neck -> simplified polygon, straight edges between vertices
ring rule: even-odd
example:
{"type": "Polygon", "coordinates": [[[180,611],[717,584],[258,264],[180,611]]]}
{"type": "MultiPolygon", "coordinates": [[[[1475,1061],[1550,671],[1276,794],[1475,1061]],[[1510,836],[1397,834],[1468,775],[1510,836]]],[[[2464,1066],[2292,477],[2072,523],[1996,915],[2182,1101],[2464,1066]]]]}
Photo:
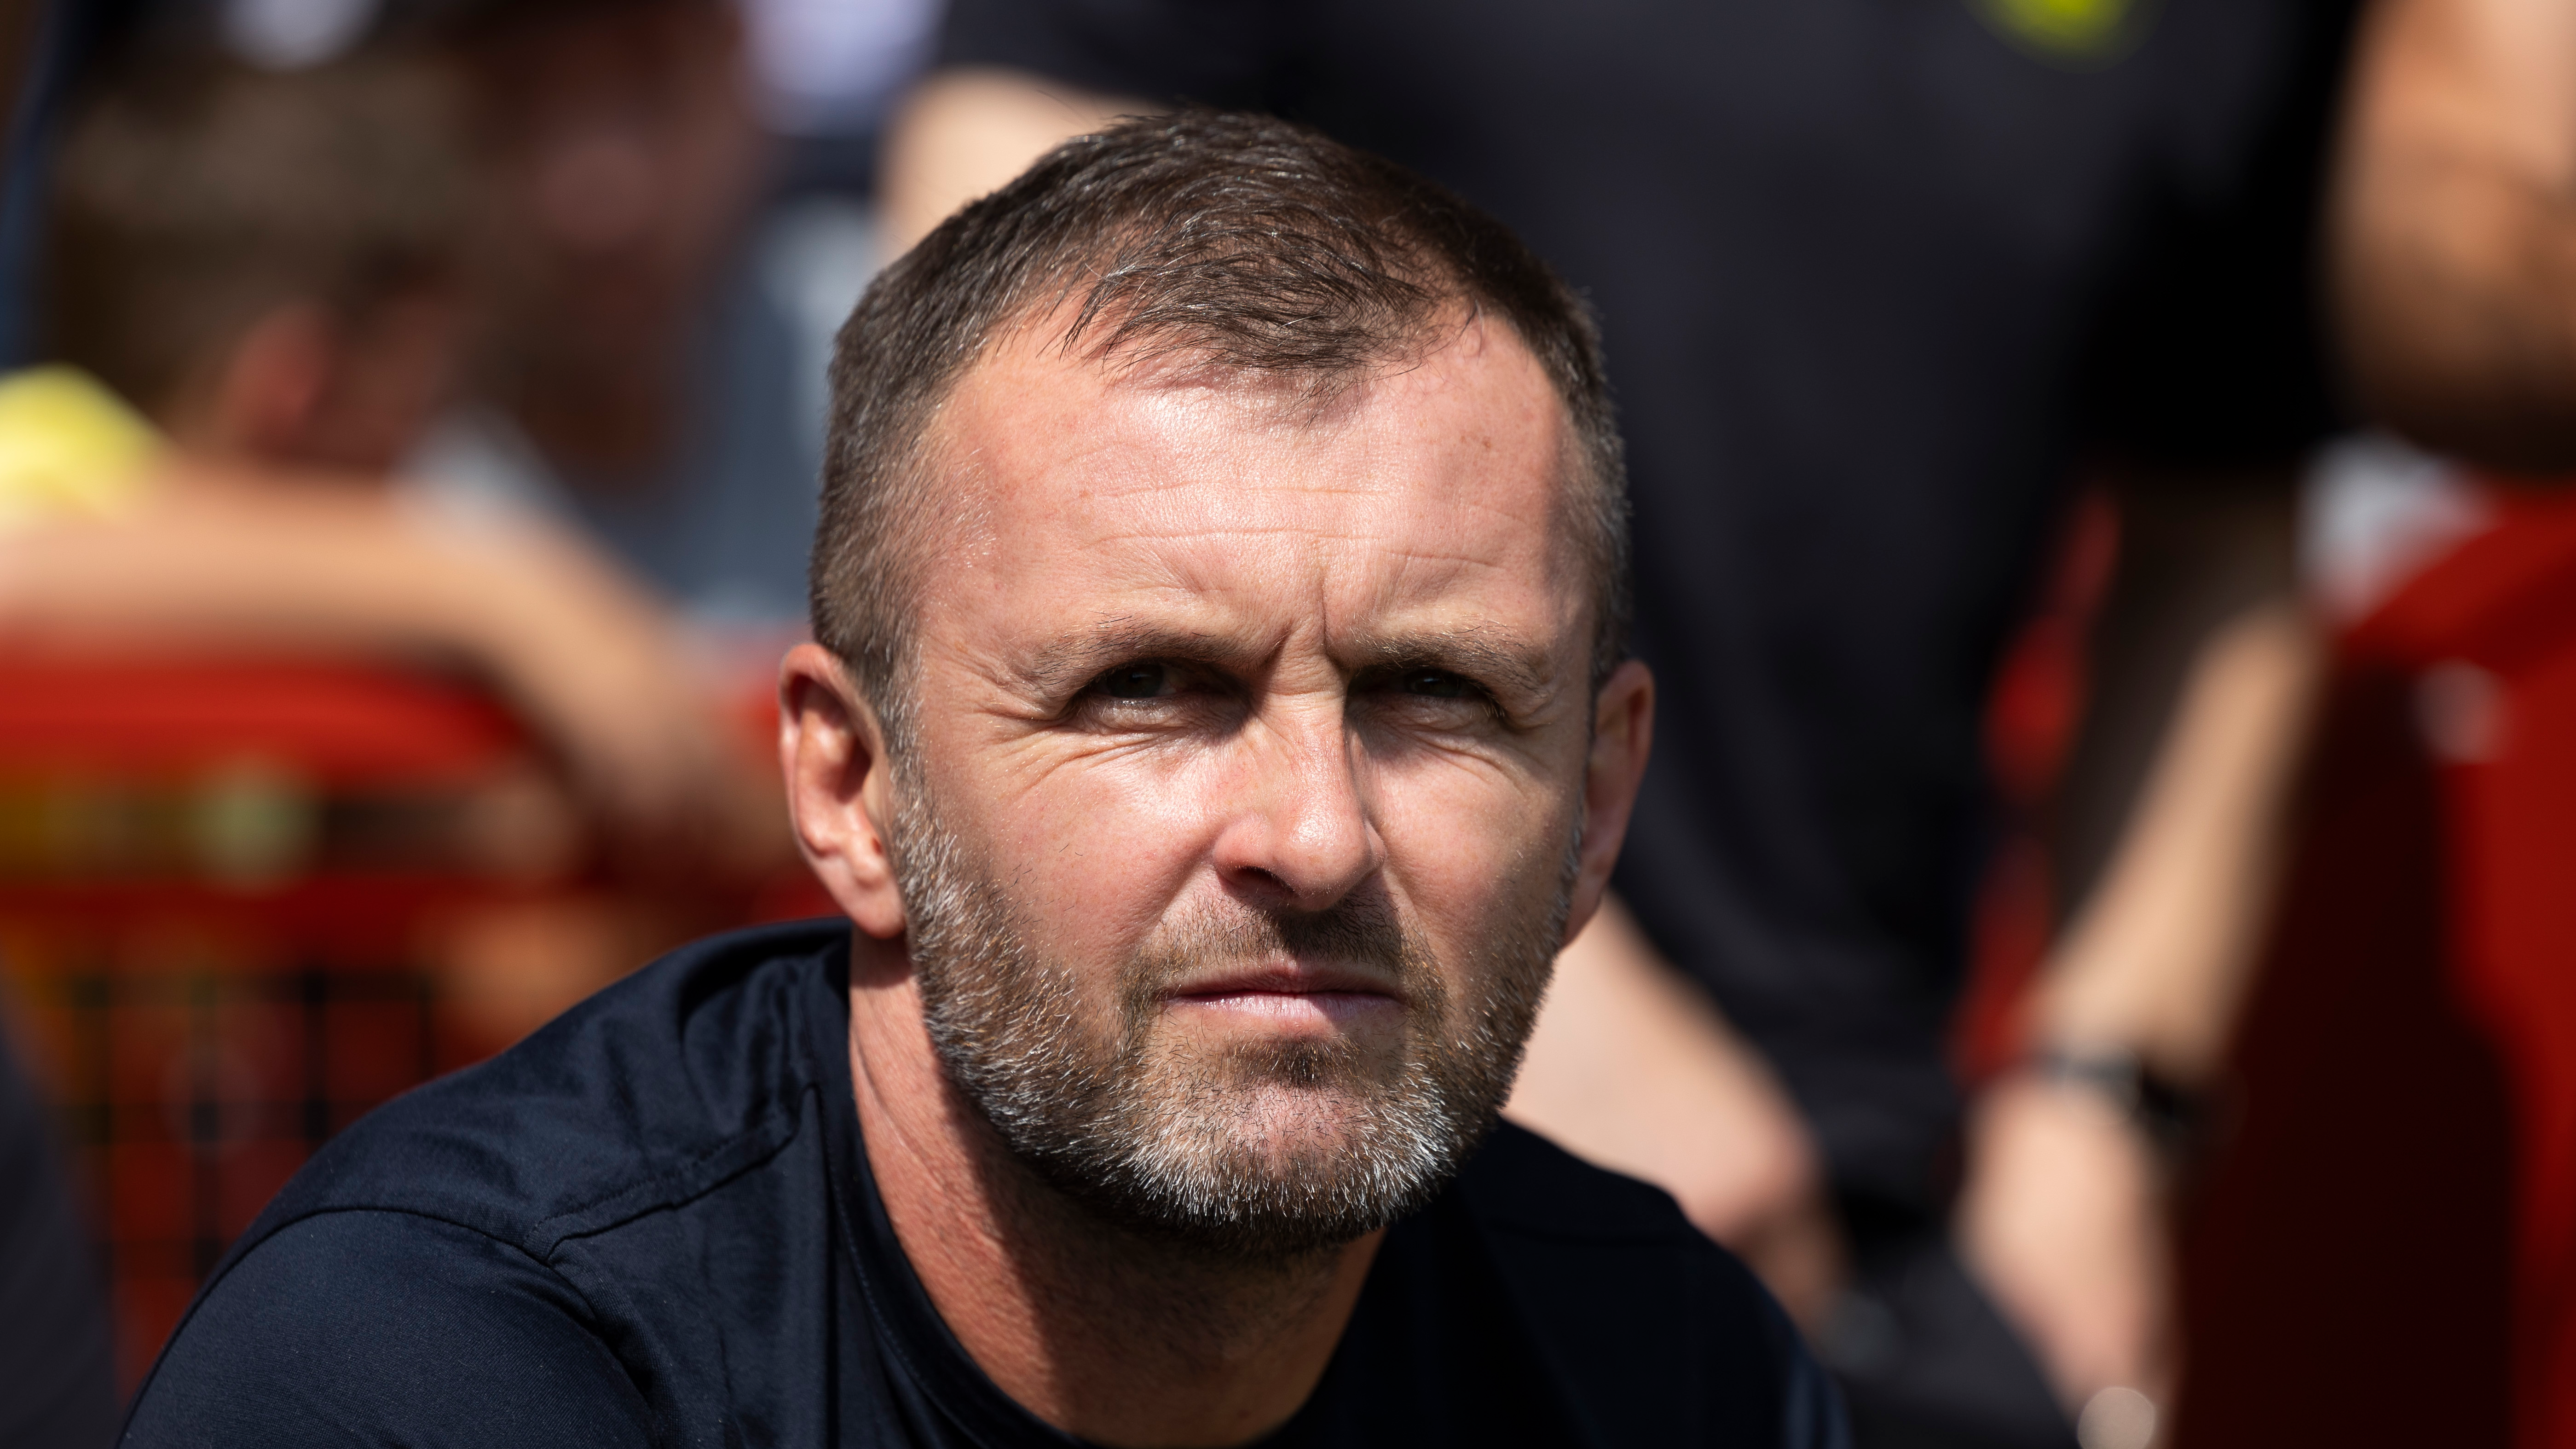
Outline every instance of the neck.
{"type": "Polygon", "coordinates": [[[1254,1440],[1292,1415],[1318,1382],[1356,1302],[1381,1235],[1292,1260],[1248,1262],[1145,1237],[1108,1222],[1058,1192],[1016,1159],[940,1069],[901,947],[854,937],[851,979],[851,1051],[856,1100],[868,1159],[897,1238],[943,1320],[996,1385],[1039,1418],[1089,1441],[1124,1446],[1224,1445],[1254,1440]]]}

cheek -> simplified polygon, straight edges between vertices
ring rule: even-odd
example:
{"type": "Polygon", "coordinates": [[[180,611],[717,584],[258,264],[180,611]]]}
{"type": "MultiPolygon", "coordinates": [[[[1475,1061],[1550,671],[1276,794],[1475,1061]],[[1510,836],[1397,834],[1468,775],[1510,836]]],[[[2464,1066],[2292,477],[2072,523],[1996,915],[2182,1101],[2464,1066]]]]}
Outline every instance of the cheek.
{"type": "Polygon", "coordinates": [[[1387,852],[1387,875],[1444,961],[1486,959],[1498,936],[1546,909],[1553,902],[1575,821],[1576,792],[1545,780],[1478,770],[1444,769],[1401,775],[1380,782],[1379,827],[1387,852]]]}
{"type": "Polygon", "coordinates": [[[1066,964],[1120,962],[1153,931],[1207,860],[1209,841],[1216,828],[1212,803],[1225,797],[1208,762],[1112,748],[1068,751],[1058,747],[1004,753],[995,772],[948,795],[974,812],[973,834],[988,845],[998,882],[1042,936],[1034,945],[1066,964]]]}

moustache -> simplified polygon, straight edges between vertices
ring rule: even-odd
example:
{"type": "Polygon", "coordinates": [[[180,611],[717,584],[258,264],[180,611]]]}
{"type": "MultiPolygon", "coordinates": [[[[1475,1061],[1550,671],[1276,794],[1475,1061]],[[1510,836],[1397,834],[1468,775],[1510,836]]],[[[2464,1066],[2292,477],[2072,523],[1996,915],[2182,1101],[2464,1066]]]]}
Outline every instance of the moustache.
{"type": "Polygon", "coordinates": [[[1128,997],[1135,1002],[1211,989],[1236,980],[1253,987],[1268,981],[1286,989],[1316,991],[1357,990],[1392,996],[1409,1004],[1437,993],[1438,978],[1429,952],[1382,891],[1346,898],[1318,911],[1267,910],[1231,904],[1197,911],[1171,924],[1140,947],[1123,976],[1128,997]]]}

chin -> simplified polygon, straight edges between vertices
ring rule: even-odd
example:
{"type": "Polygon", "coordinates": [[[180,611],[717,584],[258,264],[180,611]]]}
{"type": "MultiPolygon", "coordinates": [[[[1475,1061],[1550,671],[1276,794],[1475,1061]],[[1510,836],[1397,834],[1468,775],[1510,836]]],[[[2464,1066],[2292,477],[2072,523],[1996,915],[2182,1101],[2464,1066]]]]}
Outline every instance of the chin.
{"type": "Polygon", "coordinates": [[[1273,1083],[1250,1088],[1230,1105],[1234,1126],[1231,1142],[1247,1161],[1292,1174],[1343,1159],[1364,1146],[1373,1112],[1369,1104],[1342,1091],[1291,1087],[1273,1083]]]}

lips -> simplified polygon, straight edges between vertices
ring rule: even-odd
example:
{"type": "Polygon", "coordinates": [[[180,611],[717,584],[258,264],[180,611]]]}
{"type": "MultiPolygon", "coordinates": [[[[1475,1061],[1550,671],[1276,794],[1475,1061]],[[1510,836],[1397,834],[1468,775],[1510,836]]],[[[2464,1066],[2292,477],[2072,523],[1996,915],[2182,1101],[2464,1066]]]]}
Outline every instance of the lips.
{"type": "Polygon", "coordinates": [[[1235,970],[1187,981],[1166,990],[1165,999],[1177,1001],[1206,1001],[1255,996],[1346,996],[1382,998],[1402,1005],[1406,994],[1384,974],[1351,968],[1283,963],[1246,970],[1235,970]]]}

